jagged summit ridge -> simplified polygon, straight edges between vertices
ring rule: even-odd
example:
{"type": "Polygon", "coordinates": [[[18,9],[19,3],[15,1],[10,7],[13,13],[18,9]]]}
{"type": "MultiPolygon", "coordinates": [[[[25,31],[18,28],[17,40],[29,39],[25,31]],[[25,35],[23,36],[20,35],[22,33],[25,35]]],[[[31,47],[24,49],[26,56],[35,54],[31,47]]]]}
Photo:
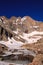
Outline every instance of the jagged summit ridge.
{"type": "MultiPolygon", "coordinates": [[[[5,17],[6,16],[1,16],[0,19],[0,26],[3,26],[1,27],[0,28],[0,33],[2,31],[3,32],[2,29],[2,27],[4,27],[3,30],[7,30],[6,31],[11,33],[9,34],[13,34],[10,36],[14,35],[18,35],[20,37],[19,35],[23,35],[23,33],[27,33],[25,34],[32,33],[34,31],[42,32],[43,30],[43,22],[40,22],[33,20],[31,17],[27,16],[22,17],[24,18],[12,16],[10,19],[5,17]]],[[[5,31],[4,35],[6,33],[5,31]]],[[[7,35],[8,35],[8,34],[7,33],[7,35]]],[[[2,38],[2,35],[1,36],[2,38]]],[[[14,36],[14,38],[15,38],[15,37],[14,36]]],[[[2,33],[2,34],[3,34],[3,33],[2,33]]]]}

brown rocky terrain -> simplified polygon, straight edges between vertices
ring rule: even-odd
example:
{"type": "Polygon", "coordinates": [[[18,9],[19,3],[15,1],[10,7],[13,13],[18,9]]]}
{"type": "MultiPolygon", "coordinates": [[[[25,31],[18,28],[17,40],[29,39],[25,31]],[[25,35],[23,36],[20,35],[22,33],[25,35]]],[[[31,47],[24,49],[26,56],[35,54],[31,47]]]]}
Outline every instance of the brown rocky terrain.
{"type": "MultiPolygon", "coordinates": [[[[22,34],[24,32],[25,33],[29,33],[35,30],[39,31],[43,31],[43,23],[41,22],[36,21],[31,18],[28,16],[22,17],[24,18],[18,17],[14,17],[14,16],[9,19],[3,16],[1,17],[0,18],[1,20],[2,18],[3,24],[4,25],[9,28],[13,31],[17,31],[18,30],[19,31],[18,34],[22,34]]],[[[0,36],[1,38],[1,34],[0,36]]],[[[3,30],[3,32],[4,32],[4,31],[3,30]]],[[[5,35],[5,37],[6,37],[6,36],[5,35]]]]}
{"type": "Polygon", "coordinates": [[[23,60],[27,59],[30,60],[31,63],[27,65],[43,65],[43,22],[41,21],[37,21],[28,16],[24,16],[23,18],[19,17],[14,17],[14,16],[9,19],[4,16],[0,16],[0,53],[3,53],[4,50],[5,54],[4,57],[6,57],[7,56],[5,51],[7,51],[8,55],[9,56],[7,57],[11,57],[9,58],[14,60],[17,54],[17,59],[21,59],[19,60],[23,59],[21,60],[25,59],[23,60]],[[21,44],[19,49],[18,50],[19,44],[21,44]],[[13,50],[12,52],[12,48],[14,48],[13,50]],[[18,45],[15,45],[16,44],[18,45]],[[10,56],[9,55],[10,53],[10,56]]]}
{"type": "Polygon", "coordinates": [[[37,54],[35,58],[34,58],[32,63],[28,64],[29,65],[43,65],[43,54],[38,54],[38,56],[37,54]]]}

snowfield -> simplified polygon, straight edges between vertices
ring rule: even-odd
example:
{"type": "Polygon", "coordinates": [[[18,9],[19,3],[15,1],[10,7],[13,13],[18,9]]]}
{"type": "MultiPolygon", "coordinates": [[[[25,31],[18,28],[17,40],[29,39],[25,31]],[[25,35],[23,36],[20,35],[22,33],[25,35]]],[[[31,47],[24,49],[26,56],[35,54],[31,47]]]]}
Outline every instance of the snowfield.
{"type": "Polygon", "coordinates": [[[12,36],[11,40],[8,36],[8,41],[4,42],[6,41],[0,41],[0,44],[4,44],[5,45],[10,49],[20,49],[22,45],[26,43],[26,44],[30,44],[36,42],[42,38],[43,37],[39,35],[43,35],[43,32],[33,31],[33,32],[26,34],[27,33],[23,33],[23,35],[19,35],[20,37],[26,40],[26,42],[24,43],[20,41],[16,41],[12,36]],[[38,36],[37,37],[37,35],[38,35],[38,36]]]}
{"type": "Polygon", "coordinates": [[[22,44],[23,46],[23,43],[19,41],[17,41],[12,38],[10,39],[8,36],[8,40],[10,40],[6,42],[4,41],[0,41],[0,44],[4,44],[5,45],[10,49],[19,49],[22,44]]]}
{"type": "Polygon", "coordinates": [[[28,34],[24,33],[23,32],[23,36],[19,35],[21,38],[25,39],[27,43],[32,43],[36,42],[42,38],[43,37],[39,35],[43,35],[43,32],[34,31],[28,34]],[[40,36],[37,36],[38,35],[40,36]]]}

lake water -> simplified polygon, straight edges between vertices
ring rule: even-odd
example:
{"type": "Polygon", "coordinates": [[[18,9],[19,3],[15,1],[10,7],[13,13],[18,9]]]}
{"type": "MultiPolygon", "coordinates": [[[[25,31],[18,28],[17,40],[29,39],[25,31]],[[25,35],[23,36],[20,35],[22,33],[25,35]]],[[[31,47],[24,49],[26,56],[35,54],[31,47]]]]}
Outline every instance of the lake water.
{"type": "Polygon", "coordinates": [[[16,60],[12,61],[8,60],[3,60],[5,61],[0,61],[0,65],[7,65],[11,64],[16,65],[28,65],[26,64],[31,63],[27,60],[16,60]]]}

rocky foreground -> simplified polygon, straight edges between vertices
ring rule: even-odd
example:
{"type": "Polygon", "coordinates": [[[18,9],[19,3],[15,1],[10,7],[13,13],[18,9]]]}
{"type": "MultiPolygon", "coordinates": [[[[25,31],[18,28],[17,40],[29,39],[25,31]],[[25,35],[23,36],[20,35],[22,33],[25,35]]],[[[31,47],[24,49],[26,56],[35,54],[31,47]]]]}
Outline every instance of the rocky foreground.
{"type": "Polygon", "coordinates": [[[43,22],[34,20],[30,17],[28,16],[24,16],[23,18],[19,17],[14,17],[14,16],[9,19],[3,16],[0,16],[0,61],[1,59],[0,63],[2,63],[0,65],[4,65],[2,64],[7,65],[5,64],[10,65],[17,65],[17,63],[16,63],[13,61],[18,60],[20,61],[21,60],[26,62],[27,63],[23,63],[19,64],[19,62],[18,65],[43,65],[43,22]],[[14,62],[15,63],[12,63],[12,61],[14,62]],[[5,62],[6,61],[8,62],[5,62]],[[10,62],[11,61],[11,64],[10,62]]]}

